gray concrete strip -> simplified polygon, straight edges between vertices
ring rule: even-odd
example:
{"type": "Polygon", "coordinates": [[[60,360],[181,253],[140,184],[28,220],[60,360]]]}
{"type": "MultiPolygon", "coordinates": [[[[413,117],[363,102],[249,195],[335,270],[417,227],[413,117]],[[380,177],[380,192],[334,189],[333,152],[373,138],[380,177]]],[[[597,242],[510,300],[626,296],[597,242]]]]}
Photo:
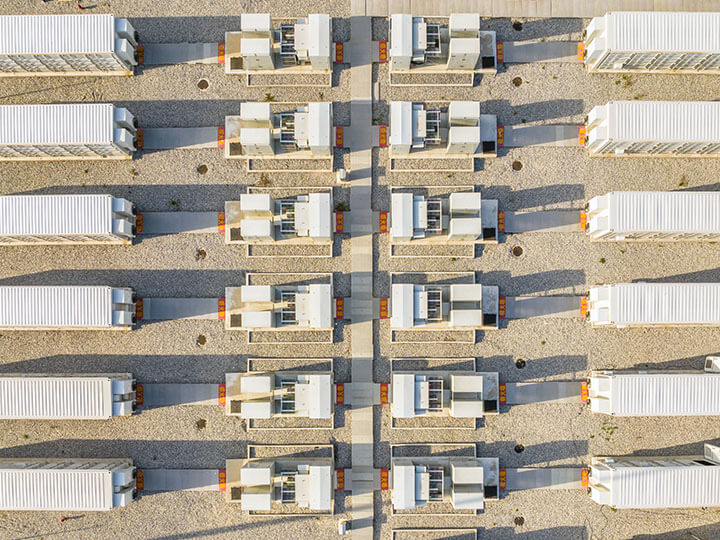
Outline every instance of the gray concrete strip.
{"type": "Polygon", "coordinates": [[[143,44],[144,50],[144,56],[143,65],[163,65],[186,64],[218,64],[218,43],[149,43],[143,44]]]}
{"type": "Polygon", "coordinates": [[[516,125],[512,126],[504,126],[504,141],[502,146],[507,147],[555,146],[579,146],[579,125],[543,125],[531,126],[516,125]]]}
{"type": "Polygon", "coordinates": [[[545,382],[511,383],[506,383],[506,404],[511,405],[531,404],[552,402],[573,403],[582,403],[582,381],[547,381],[545,382]]]}
{"type": "Polygon", "coordinates": [[[505,233],[511,233],[544,232],[583,232],[580,223],[581,212],[578,210],[552,210],[548,211],[526,212],[505,212],[505,233]]]}
{"type": "Polygon", "coordinates": [[[506,319],[545,318],[568,318],[581,317],[581,298],[578,296],[527,296],[523,297],[506,297],[506,319]]]}
{"type": "Polygon", "coordinates": [[[578,42],[570,41],[526,42],[506,42],[503,42],[503,63],[529,63],[540,62],[563,63],[582,63],[578,55],[578,42]]]}
{"type": "Polygon", "coordinates": [[[583,484],[582,480],[583,474],[583,468],[558,468],[520,468],[506,469],[507,490],[512,491],[542,489],[583,489],[583,484]]]}
{"type": "Polygon", "coordinates": [[[186,233],[201,234],[218,233],[218,212],[142,212],[143,223],[142,230],[139,234],[147,235],[154,234],[171,234],[186,233]]]}
{"type": "Polygon", "coordinates": [[[217,469],[142,469],[143,485],[142,491],[219,491],[221,487],[220,484],[220,471],[217,469]]]}
{"type": "Polygon", "coordinates": [[[219,384],[142,384],[143,400],[142,406],[148,408],[180,405],[213,406],[219,405],[219,384]]]}
{"type": "Polygon", "coordinates": [[[218,298],[143,298],[143,320],[168,320],[191,319],[218,319],[218,298]]]}
{"type": "Polygon", "coordinates": [[[142,150],[191,149],[218,148],[218,127],[199,127],[197,128],[142,128],[143,139],[142,150]]]}

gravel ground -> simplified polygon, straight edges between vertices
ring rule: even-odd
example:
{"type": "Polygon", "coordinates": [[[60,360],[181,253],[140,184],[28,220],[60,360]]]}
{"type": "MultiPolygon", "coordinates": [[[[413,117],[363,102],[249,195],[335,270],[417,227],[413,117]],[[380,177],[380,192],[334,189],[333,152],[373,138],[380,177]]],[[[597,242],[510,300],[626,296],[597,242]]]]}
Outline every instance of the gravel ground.
{"type": "MultiPolygon", "coordinates": [[[[132,372],[140,382],[221,382],[226,372],[244,370],[249,357],[333,358],[336,380],[349,381],[349,325],[338,325],[334,344],[248,345],[245,333],[228,331],[213,321],[146,322],[131,332],[11,332],[0,335],[0,372],[132,372]]],[[[331,272],[338,295],[349,294],[350,246],[345,236],[329,258],[247,258],[243,246],[226,246],[219,235],[150,236],[129,247],[22,247],[0,251],[0,284],[99,284],[132,286],[140,296],[220,297],[225,287],[244,284],[246,272],[331,272]]],[[[593,329],[580,320],[510,321],[499,330],[477,333],[477,344],[391,344],[388,321],[375,323],[375,381],[388,382],[391,357],[477,357],[480,370],[499,371],[501,381],[582,380],[592,368],[700,368],[703,357],[720,351],[716,329],[593,329]],[[524,370],[514,367],[519,358],[527,360],[524,370]]],[[[501,294],[583,294],[594,284],[637,280],[720,281],[720,245],[692,243],[636,244],[590,243],[580,234],[519,234],[500,238],[500,245],[485,246],[477,259],[390,259],[385,235],[375,238],[375,295],[388,295],[388,272],[474,271],[482,283],[500,286],[501,294]],[[516,244],[524,247],[519,259],[510,252],[516,244]]],[[[247,444],[334,444],[338,467],[350,466],[350,431],[344,406],[335,408],[335,431],[246,431],[239,419],[226,417],[219,407],[173,407],[145,410],[132,417],[103,422],[6,422],[0,436],[0,456],[130,456],[142,468],[223,467],[225,459],[247,457],[247,444]]],[[[375,466],[389,466],[389,444],[416,442],[477,442],[479,455],[499,457],[503,466],[582,466],[594,455],[701,453],[703,441],[720,441],[720,425],[702,418],[616,419],[591,415],[584,405],[519,405],[484,420],[479,430],[390,430],[389,407],[375,407],[375,466]]],[[[588,198],[614,190],[718,189],[720,159],[589,159],[582,149],[506,149],[495,159],[481,160],[473,173],[389,173],[387,150],[373,150],[373,209],[388,210],[390,185],[477,186],[486,198],[498,199],[501,210],[579,209],[588,198]],[[522,162],[522,170],[513,171],[512,161],[522,162]]],[[[349,124],[349,71],[336,66],[332,88],[247,88],[239,77],[226,76],[217,66],[145,67],[137,77],[4,79],[0,103],[114,102],[131,110],[145,127],[222,125],[225,115],[238,114],[240,101],[262,101],[268,91],[277,102],[333,101],[337,124],[349,124]],[[204,92],[196,84],[203,77],[211,84],[204,92]]],[[[504,124],[580,123],[591,108],[612,99],[673,100],[718,100],[717,78],[707,76],[587,75],[579,64],[502,65],[497,76],[483,76],[474,88],[389,88],[387,65],[373,66],[378,86],[375,119],[387,118],[388,100],[444,101],[478,100],[504,124]]],[[[131,162],[0,163],[1,193],[106,193],[131,199],[143,211],[217,211],[262,178],[246,171],[243,160],[225,160],[217,150],[145,152],[131,162]],[[196,171],[200,163],[209,167],[205,175],[196,171]]],[[[335,538],[338,518],[347,518],[344,496],[337,496],[335,517],[249,518],[217,492],[148,494],[132,505],[109,513],[65,514],[0,512],[0,538],[107,539],[270,538],[335,538]]],[[[482,538],[562,539],[687,538],[688,532],[706,540],[720,535],[718,510],[610,511],[579,491],[511,492],[475,517],[436,517],[431,521],[390,515],[390,493],[375,494],[377,537],[388,540],[394,527],[480,528],[482,538]]],[[[240,12],[267,12],[284,17],[319,12],[347,18],[350,3],[293,1],[291,14],[285,4],[267,0],[217,3],[112,1],[99,1],[94,11],[130,17],[145,42],[221,41],[225,30],[238,28],[240,12]]],[[[578,39],[587,20],[523,20],[523,31],[515,31],[509,18],[484,21],[503,40],[578,39]]],[[[0,13],[75,13],[74,3],[1,0],[0,13]]],[[[330,174],[267,174],[272,187],[333,186],[330,174]]],[[[335,40],[349,38],[349,19],[334,20],[335,40]]],[[[374,19],[374,38],[387,39],[387,22],[374,19]]],[[[334,188],[335,202],[350,201],[347,188],[334,188]]],[[[343,163],[345,152],[336,152],[336,163],[343,163]]]]}

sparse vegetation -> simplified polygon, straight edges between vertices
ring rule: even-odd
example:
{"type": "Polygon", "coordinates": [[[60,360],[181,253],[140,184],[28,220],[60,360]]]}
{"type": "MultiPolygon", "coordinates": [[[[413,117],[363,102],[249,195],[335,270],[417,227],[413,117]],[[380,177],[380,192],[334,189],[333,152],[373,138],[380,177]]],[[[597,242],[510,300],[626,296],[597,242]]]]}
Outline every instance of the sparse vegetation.
{"type": "Polygon", "coordinates": [[[264,98],[264,102],[273,102],[275,101],[275,97],[270,93],[265,93],[264,98]]]}

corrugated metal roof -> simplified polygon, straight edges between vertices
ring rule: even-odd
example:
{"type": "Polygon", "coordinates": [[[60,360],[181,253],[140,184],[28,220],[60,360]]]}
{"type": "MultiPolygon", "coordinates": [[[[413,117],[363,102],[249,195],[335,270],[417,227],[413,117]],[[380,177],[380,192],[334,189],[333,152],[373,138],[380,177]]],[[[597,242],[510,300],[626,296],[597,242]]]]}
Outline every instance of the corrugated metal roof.
{"type": "Polygon", "coordinates": [[[113,506],[112,472],[106,470],[8,469],[0,466],[0,510],[35,510],[56,511],[60,510],[93,511],[110,510],[113,506]]]}
{"type": "Polygon", "coordinates": [[[115,16],[108,14],[91,15],[12,15],[0,16],[0,55],[24,54],[59,54],[104,53],[115,52],[115,16]]]}
{"type": "Polygon", "coordinates": [[[720,192],[611,192],[609,196],[609,207],[610,229],[616,232],[676,232],[699,233],[720,233],[720,192]]]}
{"type": "Polygon", "coordinates": [[[0,326],[7,327],[110,327],[112,323],[112,289],[106,286],[0,286],[0,326]]]}
{"type": "Polygon", "coordinates": [[[654,374],[616,374],[610,378],[610,413],[619,416],[680,416],[703,415],[720,415],[720,374],[700,373],[695,374],[683,373],[659,373],[654,374]]]}
{"type": "Polygon", "coordinates": [[[678,102],[646,101],[612,101],[607,104],[608,110],[608,139],[617,141],[684,142],[720,142],[720,102],[678,102]]]}
{"type": "Polygon", "coordinates": [[[631,284],[616,284],[611,287],[610,300],[610,321],[618,326],[652,324],[705,324],[720,325],[720,283],[633,283],[631,284]]]}
{"type": "Polygon", "coordinates": [[[8,105],[0,106],[0,145],[11,145],[56,144],[105,144],[112,143],[114,139],[114,106],[110,104],[48,104],[46,105],[8,105]]]}
{"type": "Polygon", "coordinates": [[[696,507],[713,507],[720,506],[720,466],[674,466],[669,467],[619,467],[611,472],[610,492],[611,498],[610,505],[616,508],[673,508],[696,507]]]}
{"type": "Polygon", "coordinates": [[[106,419],[112,417],[112,389],[111,380],[107,377],[0,377],[0,419],[106,419]]]}
{"type": "Polygon", "coordinates": [[[32,195],[28,196],[0,196],[0,235],[107,234],[112,233],[112,197],[108,195],[32,195]]]}
{"type": "Polygon", "coordinates": [[[607,48],[611,50],[624,51],[657,52],[720,52],[720,13],[678,12],[612,12],[605,15],[607,48]]]}

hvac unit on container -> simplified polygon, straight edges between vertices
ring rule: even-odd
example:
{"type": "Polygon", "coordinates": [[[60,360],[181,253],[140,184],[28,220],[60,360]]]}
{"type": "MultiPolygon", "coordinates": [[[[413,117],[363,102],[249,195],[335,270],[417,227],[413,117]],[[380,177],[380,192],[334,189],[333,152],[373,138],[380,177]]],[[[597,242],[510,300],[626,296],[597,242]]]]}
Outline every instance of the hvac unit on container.
{"type": "Polygon", "coordinates": [[[0,291],[0,328],[4,330],[84,330],[89,329],[130,330],[136,319],[135,307],[136,295],[130,288],[116,288],[105,286],[1,286],[0,291]]]}
{"type": "Polygon", "coordinates": [[[613,192],[592,198],[588,203],[586,208],[587,218],[586,231],[592,240],[623,241],[656,241],[715,240],[720,238],[720,192],[613,192]]]}
{"type": "Polygon", "coordinates": [[[586,30],[584,39],[585,63],[589,72],[634,72],[687,73],[720,73],[720,13],[676,12],[608,12],[604,16],[593,18],[586,30]]]}
{"type": "Polygon", "coordinates": [[[92,15],[10,15],[0,16],[0,76],[96,75],[131,75],[138,62],[138,35],[127,19],[117,18],[108,14],[92,15]]]}
{"type": "Polygon", "coordinates": [[[390,76],[390,85],[407,86],[473,86],[475,73],[496,73],[496,35],[494,31],[480,30],[480,15],[476,13],[471,14],[452,14],[449,19],[414,17],[409,14],[393,14],[390,18],[390,44],[389,48],[390,76]],[[438,75],[456,75],[461,77],[451,81],[437,78],[438,75]]]}
{"type": "Polygon", "coordinates": [[[0,419],[50,419],[99,420],[119,416],[131,415],[136,407],[136,383],[131,374],[126,373],[96,375],[88,374],[7,374],[0,376],[0,395],[5,396],[0,402],[0,419]]]}
{"type": "Polygon", "coordinates": [[[127,200],[106,195],[30,195],[26,196],[0,196],[0,245],[49,244],[131,244],[135,234],[135,206],[127,200]]]}
{"type": "Polygon", "coordinates": [[[617,328],[655,326],[720,326],[720,283],[652,283],[639,282],[598,286],[590,289],[588,305],[589,322],[595,326],[608,326],[617,328]]]}
{"type": "Polygon", "coordinates": [[[675,102],[611,101],[607,105],[594,107],[588,115],[585,144],[591,156],[614,156],[631,155],[669,157],[720,157],[720,102],[675,102]]]}
{"type": "Polygon", "coordinates": [[[114,159],[131,159],[136,148],[137,122],[129,110],[108,104],[51,104],[47,105],[0,105],[0,160],[9,160],[114,159]]]}
{"type": "Polygon", "coordinates": [[[136,472],[131,459],[51,458],[0,458],[0,506],[0,510],[41,511],[108,511],[116,507],[123,507],[134,501],[137,495],[135,476],[136,472]]]}

